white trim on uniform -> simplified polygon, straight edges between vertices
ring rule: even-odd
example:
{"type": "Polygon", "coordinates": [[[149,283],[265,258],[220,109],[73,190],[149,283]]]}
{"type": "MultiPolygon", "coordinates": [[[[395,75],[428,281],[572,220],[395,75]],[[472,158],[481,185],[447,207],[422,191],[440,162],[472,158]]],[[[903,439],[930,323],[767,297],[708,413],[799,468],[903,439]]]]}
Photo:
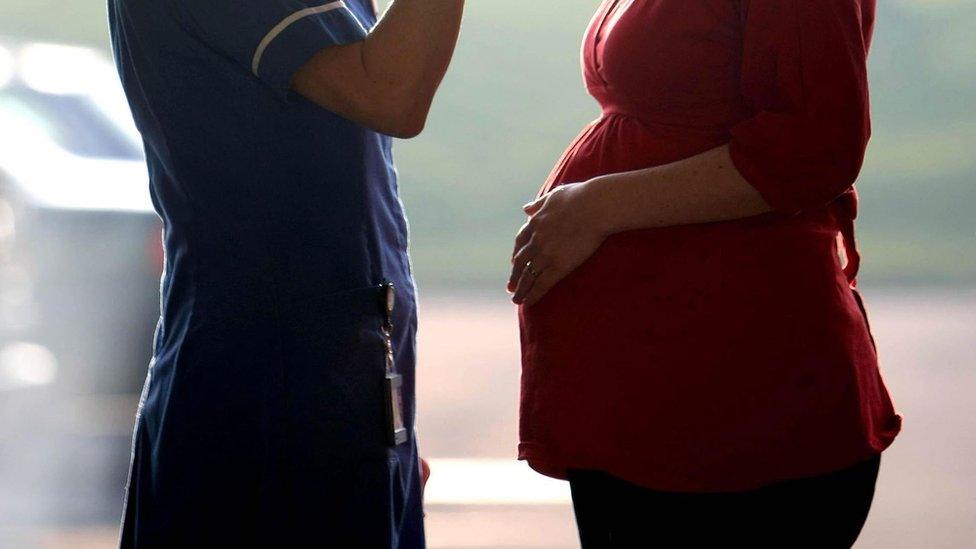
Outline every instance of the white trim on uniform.
{"type": "Polygon", "coordinates": [[[303,9],[293,13],[285,18],[276,25],[265,35],[256,48],[252,61],[251,70],[254,75],[258,77],[258,71],[262,57],[266,49],[274,39],[292,24],[297,21],[307,16],[329,12],[338,9],[349,9],[343,0],[337,0],[322,5],[303,9]]]}

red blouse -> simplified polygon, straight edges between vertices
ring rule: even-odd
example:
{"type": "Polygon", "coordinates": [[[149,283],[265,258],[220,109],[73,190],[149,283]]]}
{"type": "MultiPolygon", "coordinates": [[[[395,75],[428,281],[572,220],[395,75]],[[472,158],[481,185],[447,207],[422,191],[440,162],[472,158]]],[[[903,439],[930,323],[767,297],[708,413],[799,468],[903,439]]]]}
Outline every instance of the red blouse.
{"type": "Polygon", "coordinates": [[[852,185],[859,172],[870,131],[866,62],[875,11],[875,0],[605,0],[591,24],[582,49],[585,83],[604,111],[569,147],[541,191],[605,174],[662,165],[729,143],[734,164],[776,210],[772,213],[735,221],[630,231],[611,236],[592,257],[532,307],[519,307],[523,358],[519,454],[538,472],[565,479],[567,467],[598,468],[649,488],[682,491],[746,490],[775,481],[824,473],[854,464],[888,447],[902,426],[879,372],[874,344],[854,281],[859,259],[852,237],[857,198],[852,185]]]}

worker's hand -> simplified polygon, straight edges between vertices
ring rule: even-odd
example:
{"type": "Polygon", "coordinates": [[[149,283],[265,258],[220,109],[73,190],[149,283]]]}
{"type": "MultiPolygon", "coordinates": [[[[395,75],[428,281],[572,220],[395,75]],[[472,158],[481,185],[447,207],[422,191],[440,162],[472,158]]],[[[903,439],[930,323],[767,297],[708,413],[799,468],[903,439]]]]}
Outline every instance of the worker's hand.
{"type": "Polygon", "coordinates": [[[421,487],[422,491],[422,496],[431,472],[430,467],[428,463],[425,459],[421,457],[420,460],[421,475],[422,483],[421,487]]]}
{"type": "MultiPolygon", "coordinates": [[[[419,460],[420,461],[421,479],[421,505],[423,508],[423,501],[425,488],[428,480],[430,476],[431,469],[428,463],[422,456],[419,460]]],[[[426,510],[423,510],[423,516],[426,517],[426,510]]]]}

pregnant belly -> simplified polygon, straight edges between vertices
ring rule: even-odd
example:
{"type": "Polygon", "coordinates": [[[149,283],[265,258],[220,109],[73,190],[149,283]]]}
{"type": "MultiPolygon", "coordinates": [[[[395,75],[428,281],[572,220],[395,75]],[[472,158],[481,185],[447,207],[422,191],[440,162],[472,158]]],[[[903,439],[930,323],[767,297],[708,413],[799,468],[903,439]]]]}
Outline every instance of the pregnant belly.
{"type": "MultiPolygon", "coordinates": [[[[705,338],[722,348],[737,341],[755,349],[759,325],[784,317],[793,318],[796,305],[815,318],[836,317],[839,302],[846,309],[850,302],[836,247],[837,225],[826,208],[796,216],[769,214],[731,221],[629,231],[610,236],[590,259],[556,285],[538,305],[521,311],[530,339],[589,342],[604,325],[603,336],[617,344],[640,342],[651,355],[656,350],[668,355],[677,347],[699,345],[705,338]],[[802,294],[799,302],[787,296],[802,294]],[[631,319],[622,327],[621,318],[631,319]]],[[[595,176],[662,165],[692,156],[727,142],[725,132],[649,125],[630,117],[609,114],[590,125],[572,145],[551,174],[543,193],[564,183],[584,181],[595,176]]],[[[806,319],[798,321],[797,331],[802,333],[806,319]]]]}

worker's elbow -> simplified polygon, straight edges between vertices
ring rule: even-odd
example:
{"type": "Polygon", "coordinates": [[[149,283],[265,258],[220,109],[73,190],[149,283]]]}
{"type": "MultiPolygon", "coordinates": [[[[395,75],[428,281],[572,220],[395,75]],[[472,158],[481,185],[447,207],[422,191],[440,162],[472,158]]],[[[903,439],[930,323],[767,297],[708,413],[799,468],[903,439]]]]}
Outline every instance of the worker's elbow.
{"type": "Polygon", "coordinates": [[[430,101],[426,101],[414,94],[405,93],[395,97],[388,98],[383,118],[384,133],[400,139],[410,139],[416,137],[422,133],[426,125],[430,105],[430,101]]]}
{"type": "Polygon", "coordinates": [[[411,139],[420,135],[426,127],[426,113],[420,113],[408,112],[398,116],[393,120],[391,120],[387,134],[393,137],[401,139],[411,139]]]}

